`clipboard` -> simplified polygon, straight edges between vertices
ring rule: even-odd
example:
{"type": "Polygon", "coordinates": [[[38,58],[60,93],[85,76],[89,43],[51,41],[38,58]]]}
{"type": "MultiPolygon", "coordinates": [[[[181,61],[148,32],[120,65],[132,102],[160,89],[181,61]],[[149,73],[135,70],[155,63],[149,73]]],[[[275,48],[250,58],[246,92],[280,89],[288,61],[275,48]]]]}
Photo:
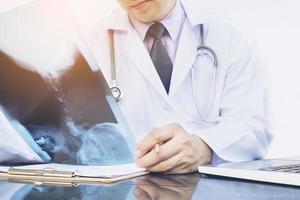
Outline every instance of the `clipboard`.
{"type": "Polygon", "coordinates": [[[12,167],[10,167],[7,173],[0,172],[0,179],[16,182],[29,183],[33,183],[38,185],[51,184],[67,185],[82,184],[82,183],[87,184],[109,184],[145,175],[150,173],[147,171],[138,172],[130,174],[118,176],[96,177],[91,177],[81,176],[72,171],[60,171],[53,169],[44,169],[40,170],[26,169],[19,169],[12,167]]]}

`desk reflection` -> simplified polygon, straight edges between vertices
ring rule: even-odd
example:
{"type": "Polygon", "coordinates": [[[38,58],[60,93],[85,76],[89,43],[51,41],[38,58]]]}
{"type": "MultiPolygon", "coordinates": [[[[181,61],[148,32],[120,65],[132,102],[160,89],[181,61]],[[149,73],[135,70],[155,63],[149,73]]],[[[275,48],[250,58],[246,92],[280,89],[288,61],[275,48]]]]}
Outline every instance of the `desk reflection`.
{"type": "Polygon", "coordinates": [[[36,185],[30,184],[12,183],[4,181],[0,182],[0,194],[6,194],[1,196],[1,200],[38,200],[42,199],[49,200],[56,199],[54,200],[62,199],[66,200],[70,199],[75,200],[91,199],[91,200],[95,199],[129,200],[141,200],[162,199],[166,200],[171,199],[190,200],[192,197],[200,177],[198,174],[182,175],[150,175],[137,178],[136,179],[110,185],[80,185],[76,187],[74,186],[36,185]]]}
{"type": "Polygon", "coordinates": [[[2,182],[0,185],[0,192],[5,195],[0,198],[6,200],[41,200],[39,199],[48,200],[81,200],[85,199],[92,200],[103,200],[107,199],[118,200],[123,200],[132,199],[130,194],[132,189],[135,186],[129,182],[115,185],[102,186],[90,185],[84,185],[76,187],[72,186],[60,186],[42,185],[22,184],[2,182]]]}
{"type": "Polygon", "coordinates": [[[234,179],[220,178],[202,177],[197,186],[196,191],[194,194],[193,199],[202,200],[296,200],[300,200],[300,187],[294,187],[281,185],[261,183],[257,182],[249,181],[245,181],[234,179]]]}
{"type": "Polygon", "coordinates": [[[300,188],[277,185],[241,181],[237,180],[218,178],[202,177],[198,174],[182,175],[168,175],[152,174],[131,180],[109,185],[89,185],[69,186],[47,185],[40,185],[15,183],[4,181],[0,181],[0,192],[1,200],[38,200],[42,199],[49,200],[82,200],[86,199],[91,200],[100,200],[104,199],[119,200],[180,200],[248,200],[293,200],[300,199],[300,188]]]}
{"type": "Polygon", "coordinates": [[[154,199],[171,200],[177,199],[184,200],[190,200],[192,197],[198,182],[199,182],[200,176],[196,174],[191,174],[189,175],[151,175],[140,178],[136,181],[136,186],[134,190],[134,193],[137,200],[150,200],[154,199]]]}

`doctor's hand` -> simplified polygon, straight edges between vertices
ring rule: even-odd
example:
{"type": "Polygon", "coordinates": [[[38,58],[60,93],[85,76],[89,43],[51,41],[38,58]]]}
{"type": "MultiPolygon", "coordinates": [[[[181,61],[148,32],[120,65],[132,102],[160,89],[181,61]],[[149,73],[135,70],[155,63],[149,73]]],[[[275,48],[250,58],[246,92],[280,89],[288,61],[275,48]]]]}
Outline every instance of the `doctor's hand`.
{"type": "Polygon", "coordinates": [[[191,174],[187,175],[180,175],[174,176],[159,174],[160,175],[155,175],[151,175],[139,177],[135,182],[136,184],[134,191],[134,194],[137,200],[172,200],[177,199],[184,200],[188,200],[192,199],[195,190],[200,180],[200,175],[191,174]]]}
{"type": "Polygon", "coordinates": [[[140,143],[137,148],[137,165],[146,169],[151,172],[163,172],[173,174],[179,174],[188,173],[196,171],[199,165],[209,164],[212,159],[212,151],[208,145],[201,139],[199,137],[188,134],[184,128],[178,124],[171,124],[160,128],[156,128],[151,131],[140,143]],[[155,145],[160,144],[160,149],[158,153],[155,149],[155,145]]]}

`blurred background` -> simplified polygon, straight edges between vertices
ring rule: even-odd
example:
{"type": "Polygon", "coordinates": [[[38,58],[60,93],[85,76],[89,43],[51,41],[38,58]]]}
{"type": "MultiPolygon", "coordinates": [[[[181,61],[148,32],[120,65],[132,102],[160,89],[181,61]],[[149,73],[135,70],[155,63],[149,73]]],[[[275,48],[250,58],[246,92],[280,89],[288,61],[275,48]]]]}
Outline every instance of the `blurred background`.
{"type": "MultiPolygon", "coordinates": [[[[275,137],[269,151],[268,158],[283,157],[300,156],[300,146],[298,143],[300,140],[300,61],[299,57],[300,51],[300,25],[299,21],[300,13],[300,0],[188,0],[203,12],[207,14],[227,20],[234,24],[247,33],[259,53],[264,64],[269,86],[269,107],[271,119],[272,131],[275,137]]],[[[117,5],[115,0],[70,0],[72,7],[81,26],[86,33],[90,32],[96,25],[99,20],[110,13],[117,5]]],[[[0,13],[5,12],[32,1],[33,0],[0,0],[0,13]]]]}

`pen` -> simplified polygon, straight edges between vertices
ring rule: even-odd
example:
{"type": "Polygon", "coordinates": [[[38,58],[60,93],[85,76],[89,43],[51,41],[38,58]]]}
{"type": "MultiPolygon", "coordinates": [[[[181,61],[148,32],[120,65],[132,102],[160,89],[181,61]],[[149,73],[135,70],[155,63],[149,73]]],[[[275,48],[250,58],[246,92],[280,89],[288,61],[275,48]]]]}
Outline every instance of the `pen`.
{"type": "Polygon", "coordinates": [[[155,145],[155,150],[158,155],[160,151],[160,145],[158,144],[155,145]]]}

